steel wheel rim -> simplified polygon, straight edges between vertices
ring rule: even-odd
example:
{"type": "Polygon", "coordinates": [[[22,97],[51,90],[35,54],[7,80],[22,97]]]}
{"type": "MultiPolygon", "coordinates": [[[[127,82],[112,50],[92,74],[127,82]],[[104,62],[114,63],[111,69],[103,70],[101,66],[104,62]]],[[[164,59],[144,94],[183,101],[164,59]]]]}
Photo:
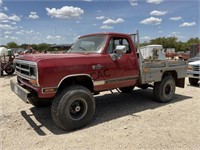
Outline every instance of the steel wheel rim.
{"type": "Polygon", "coordinates": [[[164,94],[169,97],[170,96],[171,96],[173,92],[172,83],[168,83],[168,85],[167,83],[164,89],[164,94]]]}
{"type": "Polygon", "coordinates": [[[69,109],[69,115],[72,120],[78,120],[82,119],[85,115],[88,109],[88,106],[85,100],[81,98],[77,98],[79,99],[76,99],[70,104],[69,109]]]}

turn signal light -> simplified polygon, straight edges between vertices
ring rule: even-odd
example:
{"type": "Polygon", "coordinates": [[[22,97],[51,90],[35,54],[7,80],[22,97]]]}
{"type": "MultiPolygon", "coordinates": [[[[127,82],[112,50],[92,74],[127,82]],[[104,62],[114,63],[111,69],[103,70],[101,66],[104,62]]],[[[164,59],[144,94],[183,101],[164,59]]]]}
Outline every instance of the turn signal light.
{"type": "Polygon", "coordinates": [[[188,70],[192,70],[193,69],[192,66],[188,66],[187,68],[188,70]]]}
{"type": "Polygon", "coordinates": [[[57,90],[57,88],[45,88],[47,89],[42,89],[42,93],[55,93],[57,90]]]}
{"type": "Polygon", "coordinates": [[[30,83],[34,86],[37,86],[37,81],[32,79],[28,81],[30,82],[28,83],[30,83]]]}

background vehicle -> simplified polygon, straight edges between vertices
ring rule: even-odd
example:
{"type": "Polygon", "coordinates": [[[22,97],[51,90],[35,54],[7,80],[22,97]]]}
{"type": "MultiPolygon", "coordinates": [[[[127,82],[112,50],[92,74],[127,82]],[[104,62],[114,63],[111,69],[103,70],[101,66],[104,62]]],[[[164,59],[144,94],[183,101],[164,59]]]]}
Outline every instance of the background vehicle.
{"type": "Polygon", "coordinates": [[[15,60],[17,79],[17,83],[11,80],[11,88],[20,98],[26,102],[28,101],[36,107],[42,107],[47,105],[51,105],[52,118],[57,126],[65,130],[73,130],[84,126],[92,120],[95,112],[95,101],[93,95],[103,91],[117,89],[122,92],[127,93],[132,92],[135,86],[145,89],[149,87],[153,87],[153,93],[157,101],[165,103],[171,101],[174,96],[176,86],[183,88],[186,75],[187,75],[187,62],[180,60],[159,60],[157,50],[153,51],[152,59],[143,59],[140,49],[135,47],[137,38],[139,42],[139,34],[131,34],[131,35],[119,33],[100,33],[96,34],[86,35],[79,38],[73,45],[66,54],[26,55],[20,56],[15,60]]]}
{"type": "Polygon", "coordinates": [[[187,74],[189,78],[189,83],[192,85],[198,85],[198,84],[200,77],[200,60],[196,60],[198,61],[195,61],[188,63],[188,69],[187,74]]]}
{"type": "Polygon", "coordinates": [[[0,67],[0,76],[2,76],[4,71],[9,75],[11,75],[15,72],[15,68],[13,64],[13,61],[15,57],[11,50],[9,50],[4,47],[0,47],[0,62],[1,60],[0,67]]]}

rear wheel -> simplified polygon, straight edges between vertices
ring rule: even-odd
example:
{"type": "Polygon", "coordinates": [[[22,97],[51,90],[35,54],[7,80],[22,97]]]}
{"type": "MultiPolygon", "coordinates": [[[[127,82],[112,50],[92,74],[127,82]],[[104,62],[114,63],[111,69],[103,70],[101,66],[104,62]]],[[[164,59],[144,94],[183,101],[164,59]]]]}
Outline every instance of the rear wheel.
{"type": "Polygon", "coordinates": [[[8,75],[12,75],[13,74],[15,70],[13,66],[11,65],[9,65],[5,67],[5,71],[8,75]]]}
{"type": "Polygon", "coordinates": [[[61,128],[65,130],[71,130],[83,127],[91,121],[94,115],[95,111],[95,102],[92,93],[86,88],[82,86],[77,85],[73,85],[65,89],[60,93],[56,96],[52,103],[51,114],[52,112],[52,117],[56,125],[61,128]]]}
{"type": "Polygon", "coordinates": [[[189,81],[190,85],[198,85],[198,83],[199,79],[193,78],[189,78],[189,81]]]}
{"type": "Polygon", "coordinates": [[[171,76],[167,76],[160,82],[158,82],[154,83],[154,87],[153,92],[154,95],[156,100],[160,102],[167,103],[165,102],[170,102],[172,100],[175,93],[175,82],[173,77],[171,76]]]}
{"type": "Polygon", "coordinates": [[[129,93],[133,91],[134,87],[135,86],[129,86],[131,87],[127,87],[119,88],[120,91],[124,93],[129,93]]]}

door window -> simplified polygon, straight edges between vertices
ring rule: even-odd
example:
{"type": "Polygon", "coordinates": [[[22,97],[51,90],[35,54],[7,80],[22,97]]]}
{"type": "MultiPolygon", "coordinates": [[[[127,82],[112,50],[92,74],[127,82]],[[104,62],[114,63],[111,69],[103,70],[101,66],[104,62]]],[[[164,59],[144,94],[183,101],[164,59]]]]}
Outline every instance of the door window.
{"type": "Polygon", "coordinates": [[[107,53],[111,53],[109,54],[113,53],[117,45],[122,45],[126,46],[126,50],[127,52],[125,53],[131,53],[130,46],[130,45],[127,39],[123,38],[111,38],[111,39],[108,46],[107,51],[107,53]]]}

